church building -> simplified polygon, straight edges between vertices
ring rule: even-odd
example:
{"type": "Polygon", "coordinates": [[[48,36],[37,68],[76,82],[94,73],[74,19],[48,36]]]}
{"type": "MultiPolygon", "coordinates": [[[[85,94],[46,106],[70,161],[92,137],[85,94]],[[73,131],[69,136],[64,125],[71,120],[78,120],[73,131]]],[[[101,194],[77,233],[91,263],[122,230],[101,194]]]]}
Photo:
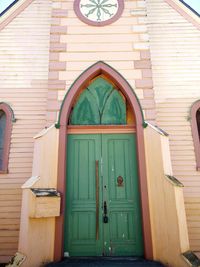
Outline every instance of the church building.
{"type": "Polygon", "coordinates": [[[0,18],[0,263],[8,263],[11,259],[18,264],[8,266],[38,267],[54,261],[59,261],[66,257],[142,257],[148,260],[161,261],[165,266],[176,267],[192,266],[192,260],[199,261],[200,253],[200,15],[181,0],[15,0],[2,11],[0,18]]]}

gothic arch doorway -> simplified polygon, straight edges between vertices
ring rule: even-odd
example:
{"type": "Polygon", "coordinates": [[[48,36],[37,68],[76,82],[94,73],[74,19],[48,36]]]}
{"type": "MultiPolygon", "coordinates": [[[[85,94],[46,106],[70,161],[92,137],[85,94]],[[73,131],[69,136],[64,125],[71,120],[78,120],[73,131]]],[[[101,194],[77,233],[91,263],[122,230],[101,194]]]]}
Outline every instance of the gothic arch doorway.
{"type": "MultiPolygon", "coordinates": [[[[144,142],[143,137],[143,129],[144,121],[140,105],[138,100],[130,86],[122,76],[112,68],[103,62],[98,62],[85,71],[75,82],[67,94],[63,102],[60,113],[59,121],[57,125],[60,129],[59,140],[59,155],[58,178],[58,189],[62,195],[62,206],[61,215],[56,222],[55,245],[55,260],[61,259],[64,254],[66,239],[71,240],[69,228],[66,230],[68,237],[64,239],[65,220],[64,219],[66,213],[67,207],[69,211],[75,213],[64,203],[70,203],[70,199],[67,197],[68,187],[68,180],[69,173],[66,164],[72,164],[73,160],[69,160],[69,149],[73,148],[71,136],[77,131],[80,131],[80,126],[78,130],[72,127],[79,124],[86,117],[92,122],[93,131],[94,125],[98,125],[99,129],[95,129],[98,134],[105,134],[108,129],[105,125],[112,125],[112,135],[114,128],[119,134],[120,124],[122,133],[127,126],[125,131],[129,131],[130,140],[134,134],[135,138],[135,151],[137,158],[138,181],[139,185],[137,186],[140,197],[140,202],[138,206],[141,207],[142,222],[141,226],[143,234],[144,250],[144,256],[150,260],[152,257],[152,248],[151,233],[149,211],[147,185],[145,167],[144,142]],[[89,110],[81,110],[84,106],[84,102],[94,102],[88,100],[92,97],[90,92],[85,92],[96,80],[96,84],[100,78],[106,83],[114,86],[118,90],[112,92],[116,101],[112,102],[112,98],[106,108],[106,104],[104,102],[104,110],[100,106],[98,111],[94,108],[104,99],[97,100],[97,104],[90,106],[89,110]],[[115,115],[109,114],[114,109],[108,110],[111,103],[115,103],[115,113],[121,114],[120,122],[112,123],[113,119],[115,115]],[[79,120],[81,114],[85,114],[90,114],[88,115],[79,120]],[[123,107],[123,101],[126,101],[126,107],[123,107]],[[102,109],[102,113],[98,118],[98,113],[102,109]],[[93,117],[89,116],[93,109],[93,117]],[[112,116],[111,123],[108,119],[112,116]]],[[[106,251],[105,247],[99,249],[99,245],[97,245],[97,254],[90,253],[91,251],[81,254],[82,248],[78,247],[74,248],[71,247],[72,255],[89,255],[93,256],[102,254],[98,251],[106,251]]],[[[108,243],[102,237],[104,231],[102,225],[98,228],[97,223],[102,220],[96,217],[95,230],[95,237],[97,241],[101,240],[101,242],[108,243]],[[97,228],[101,229],[97,234],[97,228]]],[[[133,247],[126,247],[127,254],[124,252],[120,254],[120,246],[113,249],[118,252],[114,255],[129,255],[133,247]]],[[[104,212],[104,217],[107,217],[107,200],[101,198],[102,209],[104,212]]],[[[107,145],[102,143],[103,137],[93,136],[91,138],[101,140],[97,142],[97,148],[100,143],[102,147],[107,145]]],[[[86,134],[90,134],[88,130],[91,126],[81,128],[86,134]]],[[[108,251],[113,247],[109,245],[105,255],[109,255],[108,251]]],[[[109,218],[104,219],[103,223],[106,224],[109,218]]],[[[94,216],[90,215],[91,221],[94,221],[94,216]]],[[[92,124],[86,121],[85,125],[92,124]]],[[[113,234],[108,231],[110,237],[113,234]]],[[[106,135],[104,139],[109,139],[106,135]]],[[[105,195],[101,191],[100,195],[105,195]]],[[[70,223],[74,223],[73,219],[70,223]]],[[[130,219],[128,224],[131,224],[130,219]]],[[[76,221],[78,215],[76,214],[76,221]]]]}

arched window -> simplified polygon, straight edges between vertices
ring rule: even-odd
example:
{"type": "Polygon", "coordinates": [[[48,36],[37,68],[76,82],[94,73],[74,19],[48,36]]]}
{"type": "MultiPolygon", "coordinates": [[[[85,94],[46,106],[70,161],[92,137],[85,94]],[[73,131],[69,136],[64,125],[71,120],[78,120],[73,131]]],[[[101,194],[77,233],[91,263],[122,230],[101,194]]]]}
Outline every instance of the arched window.
{"type": "Polygon", "coordinates": [[[191,112],[191,122],[192,132],[194,144],[195,155],[196,155],[197,170],[200,171],[200,100],[198,100],[192,105],[191,112]]]}
{"type": "Polygon", "coordinates": [[[70,124],[75,125],[108,125],[106,124],[117,125],[126,124],[126,106],[125,99],[122,94],[118,91],[112,83],[108,81],[102,76],[98,76],[97,78],[93,80],[90,84],[80,95],[76,104],[73,109],[70,119],[70,124]]]}
{"type": "Polygon", "coordinates": [[[198,131],[199,139],[200,141],[200,108],[197,110],[196,116],[198,131]]]}
{"type": "Polygon", "coordinates": [[[12,126],[12,122],[14,122],[15,121],[14,116],[12,109],[8,105],[4,103],[0,103],[0,173],[7,173],[8,171],[8,163],[9,155],[10,143],[12,126]]]}

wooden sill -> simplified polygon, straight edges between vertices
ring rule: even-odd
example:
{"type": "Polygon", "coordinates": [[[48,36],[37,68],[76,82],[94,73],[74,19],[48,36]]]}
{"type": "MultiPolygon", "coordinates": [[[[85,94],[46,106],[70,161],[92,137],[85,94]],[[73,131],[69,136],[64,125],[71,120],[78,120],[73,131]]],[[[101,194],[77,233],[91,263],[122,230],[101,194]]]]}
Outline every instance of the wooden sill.
{"type": "Polygon", "coordinates": [[[75,125],[71,125],[67,127],[67,133],[70,134],[76,134],[74,133],[81,134],[85,134],[108,133],[135,133],[136,131],[136,127],[133,125],[93,125],[95,126],[89,125],[83,125],[79,126],[75,125]]]}

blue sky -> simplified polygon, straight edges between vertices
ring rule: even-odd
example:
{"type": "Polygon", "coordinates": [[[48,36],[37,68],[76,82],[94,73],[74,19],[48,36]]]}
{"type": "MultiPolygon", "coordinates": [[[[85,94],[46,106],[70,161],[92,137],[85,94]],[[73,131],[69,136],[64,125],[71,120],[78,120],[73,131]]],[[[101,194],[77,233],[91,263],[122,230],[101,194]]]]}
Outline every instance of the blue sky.
{"type": "Polygon", "coordinates": [[[189,5],[200,14],[200,0],[182,0],[189,5]]]}
{"type": "MultiPolygon", "coordinates": [[[[200,0],[183,0],[184,2],[188,4],[195,10],[200,14],[200,0]]],[[[6,8],[13,2],[15,1],[13,0],[0,0],[0,13],[6,8]]]]}
{"type": "Polygon", "coordinates": [[[15,1],[13,0],[0,0],[0,13],[5,9],[13,2],[15,1]]]}

